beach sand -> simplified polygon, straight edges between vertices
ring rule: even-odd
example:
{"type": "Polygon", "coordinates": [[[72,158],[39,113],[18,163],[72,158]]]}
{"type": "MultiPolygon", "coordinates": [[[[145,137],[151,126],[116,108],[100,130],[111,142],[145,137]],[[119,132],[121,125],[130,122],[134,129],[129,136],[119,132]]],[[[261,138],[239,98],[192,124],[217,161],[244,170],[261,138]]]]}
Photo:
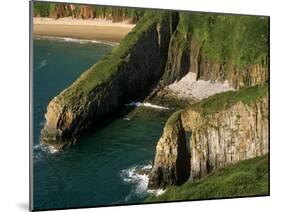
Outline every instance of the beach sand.
{"type": "Polygon", "coordinates": [[[33,35],[48,36],[67,37],[81,39],[95,40],[115,42],[119,42],[123,39],[125,35],[129,33],[135,25],[124,22],[117,23],[113,23],[110,21],[99,19],[90,20],[74,19],[70,17],[57,19],[57,20],[50,18],[39,18],[35,17],[37,18],[33,18],[33,35]]]}

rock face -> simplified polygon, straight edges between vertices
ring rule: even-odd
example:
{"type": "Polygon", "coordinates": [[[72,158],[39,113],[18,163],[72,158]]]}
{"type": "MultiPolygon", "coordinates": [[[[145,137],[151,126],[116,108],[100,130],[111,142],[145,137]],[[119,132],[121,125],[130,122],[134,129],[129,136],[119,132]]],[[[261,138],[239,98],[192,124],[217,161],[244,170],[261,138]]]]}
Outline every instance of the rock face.
{"type": "Polygon", "coordinates": [[[187,28],[185,23],[185,19],[183,18],[181,14],[179,16],[179,22],[170,42],[168,56],[166,64],[165,71],[162,78],[162,86],[164,85],[165,86],[179,80],[188,73],[191,64],[190,63],[190,54],[192,54],[194,50],[194,49],[190,48],[189,45],[191,41],[191,37],[189,33],[187,32],[187,28]]]}
{"type": "Polygon", "coordinates": [[[268,152],[268,99],[266,97],[249,105],[238,102],[230,108],[208,116],[203,116],[193,111],[187,111],[182,114],[182,120],[185,130],[189,130],[193,133],[190,140],[191,150],[191,174],[192,178],[199,178],[204,176],[214,170],[239,161],[263,155],[268,152]]]}
{"type": "Polygon", "coordinates": [[[202,50],[202,45],[197,40],[195,36],[190,36],[188,33],[180,32],[177,30],[173,36],[170,43],[169,52],[167,63],[164,75],[162,76],[163,85],[168,85],[174,82],[179,80],[188,73],[192,72],[196,74],[196,79],[199,80],[199,79],[214,82],[222,82],[228,81],[231,87],[235,89],[241,89],[239,88],[249,87],[264,83],[268,81],[268,70],[267,65],[257,64],[252,64],[239,68],[234,64],[229,64],[228,67],[213,60],[205,56],[202,50]]]}
{"type": "MultiPolygon", "coordinates": [[[[149,184],[154,188],[164,187],[167,185],[178,185],[177,175],[186,176],[185,179],[190,175],[192,179],[200,178],[214,170],[239,161],[266,154],[268,150],[268,95],[265,91],[263,95],[250,102],[245,103],[243,100],[238,100],[230,106],[216,111],[210,112],[199,109],[200,104],[195,105],[183,111],[178,113],[179,118],[165,127],[163,134],[157,145],[153,168],[151,172],[149,184]],[[174,171],[176,165],[175,161],[184,158],[191,158],[181,167],[186,169],[178,169],[175,176],[174,171]],[[183,136],[185,131],[192,134],[189,141],[183,136]],[[187,152],[185,147],[181,145],[188,142],[190,151],[187,152]],[[167,167],[172,171],[166,173],[167,167]],[[167,177],[163,179],[163,172],[167,177]],[[184,148],[180,151],[179,152],[179,148],[184,148]]],[[[206,101],[206,105],[217,104],[215,100],[206,101]]],[[[227,99],[222,95],[221,98],[230,102],[234,100],[231,97],[227,99]]]]}
{"type": "Polygon", "coordinates": [[[151,189],[162,187],[169,185],[180,185],[184,183],[189,177],[190,171],[190,162],[189,149],[188,136],[185,132],[182,126],[180,119],[180,113],[178,113],[173,115],[166,125],[162,136],[158,142],[156,149],[156,154],[153,169],[150,174],[150,179],[148,187],[151,189]],[[172,121],[171,119],[176,119],[172,121]]]}
{"type": "Polygon", "coordinates": [[[162,76],[165,66],[170,38],[177,23],[177,15],[174,13],[159,13],[158,15],[148,16],[138,23],[135,29],[125,37],[121,44],[113,50],[111,54],[96,64],[91,68],[80,76],[71,86],[62,92],[49,103],[45,117],[47,122],[41,132],[41,140],[42,142],[60,149],[71,144],[76,143],[78,137],[90,126],[95,126],[102,120],[108,117],[122,106],[126,102],[132,98],[137,97],[158,80],[162,76]]]}
{"type": "MultiPolygon", "coordinates": [[[[162,78],[162,85],[166,86],[180,79],[189,72],[196,73],[196,80],[200,79],[213,82],[224,82],[227,80],[234,89],[249,87],[264,83],[268,81],[268,59],[266,51],[268,49],[267,24],[266,19],[262,21],[245,17],[238,22],[233,19],[233,17],[223,18],[219,16],[213,16],[193,15],[186,13],[179,13],[179,23],[175,32],[171,39],[168,58],[165,71],[162,78]],[[253,34],[251,25],[256,25],[265,29],[260,35],[255,35],[265,38],[265,39],[246,41],[249,42],[259,42],[260,48],[257,46],[254,53],[247,49],[244,42],[247,36],[253,34]],[[217,28],[212,26],[212,22],[221,24],[230,29],[226,32],[213,31],[217,28]],[[224,34],[224,38],[219,41],[214,40],[214,35],[224,34]],[[227,48],[231,48],[231,43],[235,43],[236,48],[229,49],[230,53],[225,52],[227,48]],[[260,61],[253,59],[253,54],[260,55],[260,61]],[[238,31],[242,33],[238,38],[232,35],[238,31]],[[251,52],[250,56],[244,52],[251,52]],[[242,58],[247,61],[241,62],[242,58]],[[232,22],[233,26],[229,23],[232,22]]],[[[248,45],[253,47],[253,44],[248,45]]]]}

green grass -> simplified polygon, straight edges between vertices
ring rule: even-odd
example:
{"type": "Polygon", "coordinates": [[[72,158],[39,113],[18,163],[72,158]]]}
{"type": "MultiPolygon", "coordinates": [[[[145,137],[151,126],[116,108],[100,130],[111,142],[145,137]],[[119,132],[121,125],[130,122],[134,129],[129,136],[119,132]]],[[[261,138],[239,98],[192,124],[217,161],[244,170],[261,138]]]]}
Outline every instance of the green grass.
{"type": "Polygon", "coordinates": [[[145,201],[147,202],[175,201],[177,200],[188,200],[209,199],[216,198],[235,197],[242,196],[265,195],[269,194],[268,186],[269,176],[268,159],[268,155],[257,157],[252,159],[246,160],[219,170],[215,171],[201,179],[194,181],[188,182],[180,186],[174,186],[168,187],[166,192],[164,194],[157,197],[151,194],[145,201]]]}
{"type": "Polygon", "coordinates": [[[179,111],[174,112],[169,118],[166,123],[166,126],[175,124],[177,122],[181,119],[180,118],[182,110],[177,110],[179,111]]]}
{"type": "Polygon", "coordinates": [[[262,98],[268,94],[268,84],[264,84],[262,85],[258,85],[253,87],[241,89],[238,91],[230,91],[222,93],[217,94],[210,97],[192,105],[186,108],[185,110],[189,110],[191,109],[200,112],[200,113],[205,115],[217,112],[218,111],[229,108],[239,101],[240,101],[246,104],[250,104],[255,101],[261,98],[262,98]]]}
{"type": "Polygon", "coordinates": [[[201,44],[203,53],[207,58],[212,59],[221,64],[227,65],[233,63],[239,68],[242,68],[247,65],[252,64],[261,64],[266,65],[268,62],[268,17],[248,16],[226,15],[221,15],[197,13],[188,13],[182,18],[186,19],[185,29],[187,27],[189,32],[196,36],[196,38],[201,44]]]}
{"type": "Polygon", "coordinates": [[[168,12],[150,11],[141,19],[133,30],[128,34],[126,36],[118,46],[113,49],[111,53],[107,54],[107,55],[79,77],[63,94],[65,98],[70,100],[80,95],[87,94],[97,86],[104,83],[109,83],[118,71],[120,66],[132,47],[134,46],[137,41],[143,37],[149,28],[154,27],[158,23],[165,21],[169,18],[171,13],[168,12]]]}

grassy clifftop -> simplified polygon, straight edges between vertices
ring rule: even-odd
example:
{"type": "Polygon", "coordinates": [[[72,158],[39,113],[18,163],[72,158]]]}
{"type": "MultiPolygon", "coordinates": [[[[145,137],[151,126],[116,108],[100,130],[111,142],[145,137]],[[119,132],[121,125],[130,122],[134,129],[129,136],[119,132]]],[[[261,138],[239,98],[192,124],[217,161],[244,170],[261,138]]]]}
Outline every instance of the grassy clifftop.
{"type": "Polygon", "coordinates": [[[240,67],[250,64],[267,64],[268,56],[268,17],[247,16],[207,14],[199,13],[182,13],[180,17],[182,19],[179,25],[182,32],[186,32],[194,35],[202,47],[203,54],[221,64],[225,64],[234,63],[240,67]]]}
{"type": "Polygon", "coordinates": [[[168,201],[185,200],[208,199],[217,198],[234,197],[241,196],[264,195],[269,195],[268,184],[269,177],[268,162],[268,155],[264,156],[255,158],[243,161],[238,163],[216,171],[199,180],[188,182],[181,186],[173,186],[169,187],[165,193],[157,197],[152,194],[145,202],[153,202],[168,201]]]}
{"type": "Polygon", "coordinates": [[[258,85],[253,87],[241,89],[238,91],[230,91],[222,93],[217,94],[210,97],[192,105],[186,108],[185,110],[189,110],[191,109],[200,112],[200,113],[205,115],[217,112],[217,111],[230,108],[231,106],[240,101],[241,101],[246,104],[249,104],[268,95],[268,84],[264,84],[262,85],[258,85]]]}

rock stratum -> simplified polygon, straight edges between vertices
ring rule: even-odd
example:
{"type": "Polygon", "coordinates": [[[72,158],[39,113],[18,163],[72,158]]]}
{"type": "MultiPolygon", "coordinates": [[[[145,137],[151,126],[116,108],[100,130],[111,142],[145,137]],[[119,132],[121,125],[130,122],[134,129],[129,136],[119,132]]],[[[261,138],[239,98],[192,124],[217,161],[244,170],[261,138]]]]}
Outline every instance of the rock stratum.
{"type": "Polygon", "coordinates": [[[173,114],[167,122],[162,135],[157,144],[156,153],[152,170],[150,174],[149,188],[164,188],[169,185],[180,185],[189,178],[194,179],[200,178],[215,170],[237,162],[243,160],[263,155],[268,152],[269,139],[268,116],[268,85],[262,85],[244,89],[237,92],[229,92],[218,94],[173,114]],[[184,136],[188,134],[192,136],[184,136]]]}
{"type": "MultiPolygon", "coordinates": [[[[146,96],[154,90],[158,91],[170,84],[177,81],[190,72],[195,73],[197,80],[208,80],[212,82],[221,82],[228,81],[231,86],[238,90],[268,82],[268,27],[267,29],[268,19],[251,16],[227,16],[188,13],[184,12],[167,12],[148,10],[138,22],[135,27],[112,52],[83,73],[72,85],[53,98],[49,104],[45,115],[46,123],[41,132],[41,142],[59,149],[75,144],[81,135],[92,126],[97,126],[117,112],[126,103],[137,98],[146,96]],[[256,36],[251,36],[254,32],[256,36]]],[[[159,176],[155,175],[155,179],[165,179],[164,182],[155,181],[155,185],[162,186],[169,184],[179,184],[185,181],[188,177],[189,172],[182,174],[180,166],[188,169],[189,165],[184,163],[187,158],[176,158],[167,156],[163,163],[176,164],[174,167],[160,168],[159,176]]],[[[183,129],[187,129],[186,122],[182,122],[170,127],[164,137],[162,142],[171,135],[180,135],[179,140],[188,136],[183,129]]],[[[202,130],[209,130],[206,135],[216,132],[204,127],[204,117],[201,113],[202,130]]],[[[178,152],[187,152],[183,149],[170,148],[173,153],[178,156],[178,152]]],[[[208,138],[197,138],[207,146],[208,138]]],[[[192,176],[201,176],[203,169],[197,173],[192,172],[192,176]]],[[[178,142],[171,137],[170,142],[176,147],[178,142]]],[[[191,168],[193,167],[192,162],[195,156],[191,150],[191,168]]],[[[210,170],[213,164],[209,160],[207,170],[210,170]]],[[[192,131],[192,139],[196,135],[197,131],[192,131]]],[[[167,153],[171,150],[163,147],[163,151],[167,153]]],[[[241,109],[247,105],[241,104],[237,109],[241,109]]],[[[197,135],[202,137],[203,133],[197,135]]],[[[214,167],[219,166],[215,163],[214,167]]]]}

